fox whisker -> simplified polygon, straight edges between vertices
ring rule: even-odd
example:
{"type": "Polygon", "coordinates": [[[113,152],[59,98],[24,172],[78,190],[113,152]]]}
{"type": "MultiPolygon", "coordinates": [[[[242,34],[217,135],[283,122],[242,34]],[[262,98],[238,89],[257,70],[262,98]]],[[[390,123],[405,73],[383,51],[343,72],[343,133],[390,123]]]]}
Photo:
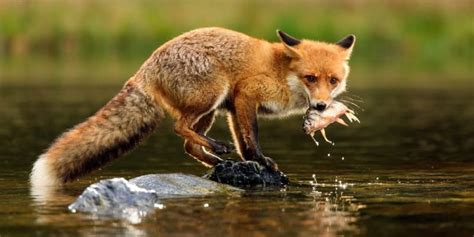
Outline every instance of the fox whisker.
{"type": "Polygon", "coordinates": [[[359,105],[354,102],[344,99],[340,99],[340,101],[341,101],[356,107],[358,109],[362,111],[364,111],[364,109],[362,109],[359,105]]]}

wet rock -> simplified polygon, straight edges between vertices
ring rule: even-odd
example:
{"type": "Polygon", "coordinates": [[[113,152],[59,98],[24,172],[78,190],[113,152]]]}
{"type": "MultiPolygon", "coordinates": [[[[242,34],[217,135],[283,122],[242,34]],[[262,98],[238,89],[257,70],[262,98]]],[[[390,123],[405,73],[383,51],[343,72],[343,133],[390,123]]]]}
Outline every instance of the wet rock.
{"type": "Polygon", "coordinates": [[[114,178],[112,179],[107,179],[91,185],[68,207],[71,212],[82,212],[91,213],[102,216],[111,216],[113,217],[131,219],[132,223],[136,219],[140,219],[141,216],[144,216],[155,208],[159,203],[158,194],[153,190],[148,190],[140,187],[122,178],[114,178]]]}
{"type": "Polygon", "coordinates": [[[225,160],[217,165],[212,169],[204,177],[217,182],[227,184],[238,187],[272,186],[283,186],[289,183],[288,177],[280,171],[274,171],[258,164],[257,162],[251,161],[241,161],[225,160]]]}
{"type": "Polygon", "coordinates": [[[244,190],[235,187],[276,186],[282,186],[288,184],[288,177],[281,172],[270,170],[252,161],[239,162],[230,160],[226,160],[216,166],[203,178],[192,175],[182,174],[154,174],[146,175],[134,178],[129,181],[123,178],[116,178],[104,180],[89,186],[68,208],[73,212],[82,212],[91,213],[98,216],[104,216],[125,219],[133,223],[139,223],[143,217],[152,212],[157,208],[164,207],[160,203],[160,199],[176,197],[182,197],[201,196],[217,194],[237,194],[244,190]]]}
{"type": "Polygon", "coordinates": [[[184,196],[202,196],[216,194],[228,194],[243,191],[243,190],[237,188],[212,181],[192,175],[175,173],[171,174],[156,174],[144,175],[130,180],[130,182],[142,188],[155,191],[161,198],[165,197],[184,196]]]}
{"type": "Polygon", "coordinates": [[[151,174],[138,177],[128,181],[123,178],[116,178],[104,180],[91,185],[69,206],[69,210],[73,212],[80,212],[91,213],[98,216],[105,216],[115,218],[127,219],[131,222],[136,223],[140,222],[143,217],[152,212],[157,208],[164,207],[159,203],[159,199],[172,197],[195,196],[202,196],[216,194],[228,194],[241,192],[242,190],[231,186],[218,183],[199,177],[193,175],[179,174],[151,174]]]}

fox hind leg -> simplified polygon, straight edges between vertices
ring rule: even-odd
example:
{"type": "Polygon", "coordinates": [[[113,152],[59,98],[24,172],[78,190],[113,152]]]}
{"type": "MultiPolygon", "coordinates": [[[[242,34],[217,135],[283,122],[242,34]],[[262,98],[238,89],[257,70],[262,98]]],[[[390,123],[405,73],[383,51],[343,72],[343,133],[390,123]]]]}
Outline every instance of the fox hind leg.
{"type": "MultiPolygon", "coordinates": [[[[223,154],[227,154],[232,152],[236,149],[233,145],[225,142],[215,140],[197,132],[195,126],[200,120],[200,119],[209,114],[209,113],[202,115],[197,115],[194,113],[183,114],[175,123],[175,132],[186,140],[187,140],[187,143],[192,143],[194,147],[198,145],[208,149],[212,152],[218,155],[223,154]]],[[[202,123],[205,125],[205,119],[202,123]]]]}
{"type": "MultiPolygon", "coordinates": [[[[204,147],[191,141],[186,138],[184,145],[185,152],[202,163],[206,166],[211,167],[217,164],[222,161],[219,157],[208,152],[204,148],[204,147]]],[[[215,118],[215,111],[212,111],[207,114],[201,117],[194,125],[192,129],[197,133],[201,135],[205,136],[208,131],[211,127],[214,122],[215,118]]]]}

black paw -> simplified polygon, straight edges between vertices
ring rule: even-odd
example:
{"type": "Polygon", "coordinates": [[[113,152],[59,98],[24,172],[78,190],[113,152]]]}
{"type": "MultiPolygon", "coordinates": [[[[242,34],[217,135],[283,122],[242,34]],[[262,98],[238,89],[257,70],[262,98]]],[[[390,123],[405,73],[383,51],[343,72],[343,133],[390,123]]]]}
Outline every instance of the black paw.
{"type": "Polygon", "coordinates": [[[212,142],[213,150],[212,148],[213,153],[217,154],[218,155],[227,154],[231,153],[235,151],[235,146],[231,143],[224,142],[220,141],[214,141],[212,142]]]}
{"type": "Polygon", "coordinates": [[[268,157],[264,157],[265,166],[273,171],[278,171],[278,166],[277,164],[272,158],[268,157]]]}
{"type": "Polygon", "coordinates": [[[280,171],[278,170],[278,166],[277,164],[272,158],[264,156],[260,156],[262,157],[258,157],[258,159],[255,159],[259,164],[263,166],[272,171],[280,171]]]}

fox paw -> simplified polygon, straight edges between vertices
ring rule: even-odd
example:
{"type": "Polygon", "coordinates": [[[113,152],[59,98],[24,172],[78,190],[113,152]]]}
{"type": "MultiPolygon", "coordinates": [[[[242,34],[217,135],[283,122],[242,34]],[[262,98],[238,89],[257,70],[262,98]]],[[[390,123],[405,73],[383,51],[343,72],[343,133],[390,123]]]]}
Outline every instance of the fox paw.
{"type": "Polygon", "coordinates": [[[258,162],[259,164],[264,166],[273,171],[278,171],[278,166],[277,164],[272,158],[263,156],[258,159],[258,162]]]}
{"type": "Polygon", "coordinates": [[[219,141],[213,141],[213,145],[212,143],[213,148],[212,151],[216,154],[218,155],[227,154],[231,153],[235,151],[235,147],[232,143],[228,142],[230,143],[219,141]]]}

